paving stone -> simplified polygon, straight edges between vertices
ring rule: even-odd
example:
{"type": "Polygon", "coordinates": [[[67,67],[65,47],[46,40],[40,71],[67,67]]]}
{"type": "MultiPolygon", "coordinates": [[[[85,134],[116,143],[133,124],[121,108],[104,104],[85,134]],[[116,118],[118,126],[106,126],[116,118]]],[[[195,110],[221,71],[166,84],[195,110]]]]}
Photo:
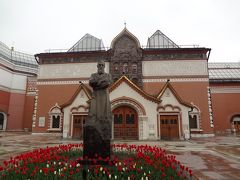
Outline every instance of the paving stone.
{"type": "Polygon", "coordinates": [[[206,171],[202,173],[209,179],[213,179],[214,180],[214,179],[219,180],[226,180],[226,177],[223,176],[216,172],[210,171],[206,171]]]}
{"type": "MultiPolygon", "coordinates": [[[[216,137],[206,138],[196,138],[189,141],[130,141],[124,140],[118,141],[114,141],[114,143],[123,143],[134,144],[138,145],[145,144],[156,146],[166,149],[168,153],[176,155],[177,160],[178,160],[183,164],[189,167],[193,170],[193,174],[200,180],[223,179],[235,180],[240,179],[240,136],[217,136],[216,137]]],[[[61,144],[75,143],[79,143],[83,141],[68,139],[63,139],[57,136],[41,135],[32,135],[29,133],[13,133],[0,132],[0,164],[11,157],[24,152],[31,151],[34,149],[41,148],[48,146],[55,146],[61,144]]]]}

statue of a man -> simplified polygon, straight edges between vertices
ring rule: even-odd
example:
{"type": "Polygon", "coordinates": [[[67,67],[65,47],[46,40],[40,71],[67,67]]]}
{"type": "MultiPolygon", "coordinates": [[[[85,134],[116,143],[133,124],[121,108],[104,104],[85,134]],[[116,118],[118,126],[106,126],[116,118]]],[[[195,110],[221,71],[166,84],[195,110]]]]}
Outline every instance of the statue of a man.
{"type": "Polygon", "coordinates": [[[111,137],[112,116],[109,94],[108,88],[112,81],[111,76],[110,74],[104,72],[105,65],[104,61],[99,61],[97,65],[98,70],[97,73],[93,73],[90,78],[89,83],[89,85],[93,88],[92,99],[91,101],[89,113],[85,126],[94,126],[99,133],[102,137],[104,139],[110,139],[111,137]]]}

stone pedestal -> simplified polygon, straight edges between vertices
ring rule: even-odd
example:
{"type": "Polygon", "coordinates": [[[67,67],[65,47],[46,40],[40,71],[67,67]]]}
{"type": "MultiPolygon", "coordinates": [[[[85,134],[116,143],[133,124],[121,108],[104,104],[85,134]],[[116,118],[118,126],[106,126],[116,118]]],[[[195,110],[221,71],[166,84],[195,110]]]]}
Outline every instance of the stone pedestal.
{"type": "Polygon", "coordinates": [[[101,135],[96,127],[92,126],[86,126],[84,128],[83,145],[84,143],[83,152],[83,158],[92,159],[96,159],[99,157],[103,158],[101,159],[106,159],[106,158],[110,159],[111,152],[111,148],[110,139],[103,139],[102,135],[101,135]]]}
{"type": "MultiPolygon", "coordinates": [[[[86,125],[84,128],[83,145],[84,143],[83,150],[83,159],[78,162],[83,165],[83,173],[82,178],[83,180],[87,180],[87,167],[90,165],[100,165],[111,166],[113,165],[113,161],[111,159],[111,145],[110,138],[104,138],[99,131],[99,125],[95,127],[94,125],[86,125]],[[100,159],[98,158],[101,157],[100,159]]],[[[104,128],[104,123],[103,126],[104,128]]]]}

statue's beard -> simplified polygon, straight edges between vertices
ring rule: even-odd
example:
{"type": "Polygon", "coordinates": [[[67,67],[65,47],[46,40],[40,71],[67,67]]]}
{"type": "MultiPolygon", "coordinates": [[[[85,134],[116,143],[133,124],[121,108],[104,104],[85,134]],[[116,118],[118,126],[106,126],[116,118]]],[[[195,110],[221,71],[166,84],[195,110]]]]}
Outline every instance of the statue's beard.
{"type": "Polygon", "coordinates": [[[104,70],[103,69],[99,69],[98,72],[98,74],[103,74],[104,72],[104,70]]]}

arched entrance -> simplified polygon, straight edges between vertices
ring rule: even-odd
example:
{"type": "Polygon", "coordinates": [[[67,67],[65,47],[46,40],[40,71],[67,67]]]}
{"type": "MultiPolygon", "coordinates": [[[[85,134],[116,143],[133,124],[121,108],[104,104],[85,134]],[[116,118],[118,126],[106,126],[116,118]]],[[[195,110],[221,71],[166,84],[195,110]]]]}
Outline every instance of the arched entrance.
{"type": "Polygon", "coordinates": [[[240,115],[235,115],[234,117],[233,115],[232,122],[232,127],[234,132],[239,133],[240,133],[240,115]]]}
{"type": "Polygon", "coordinates": [[[0,112],[0,131],[5,131],[6,130],[7,122],[7,114],[3,113],[5,112],[0,112]]]}
{"type": "Polygon", "coordinates": [[[2,113],[0,113],[0,130],[3,130],[4,128],[4,114],[2,113]]]}
{"type": "Polygon", "coordinates": [[[138,139],[138,115],[136,111],[132,107],[128,106],[120,106],[113,110],[114,118],[114,139],[138,139]]]}

